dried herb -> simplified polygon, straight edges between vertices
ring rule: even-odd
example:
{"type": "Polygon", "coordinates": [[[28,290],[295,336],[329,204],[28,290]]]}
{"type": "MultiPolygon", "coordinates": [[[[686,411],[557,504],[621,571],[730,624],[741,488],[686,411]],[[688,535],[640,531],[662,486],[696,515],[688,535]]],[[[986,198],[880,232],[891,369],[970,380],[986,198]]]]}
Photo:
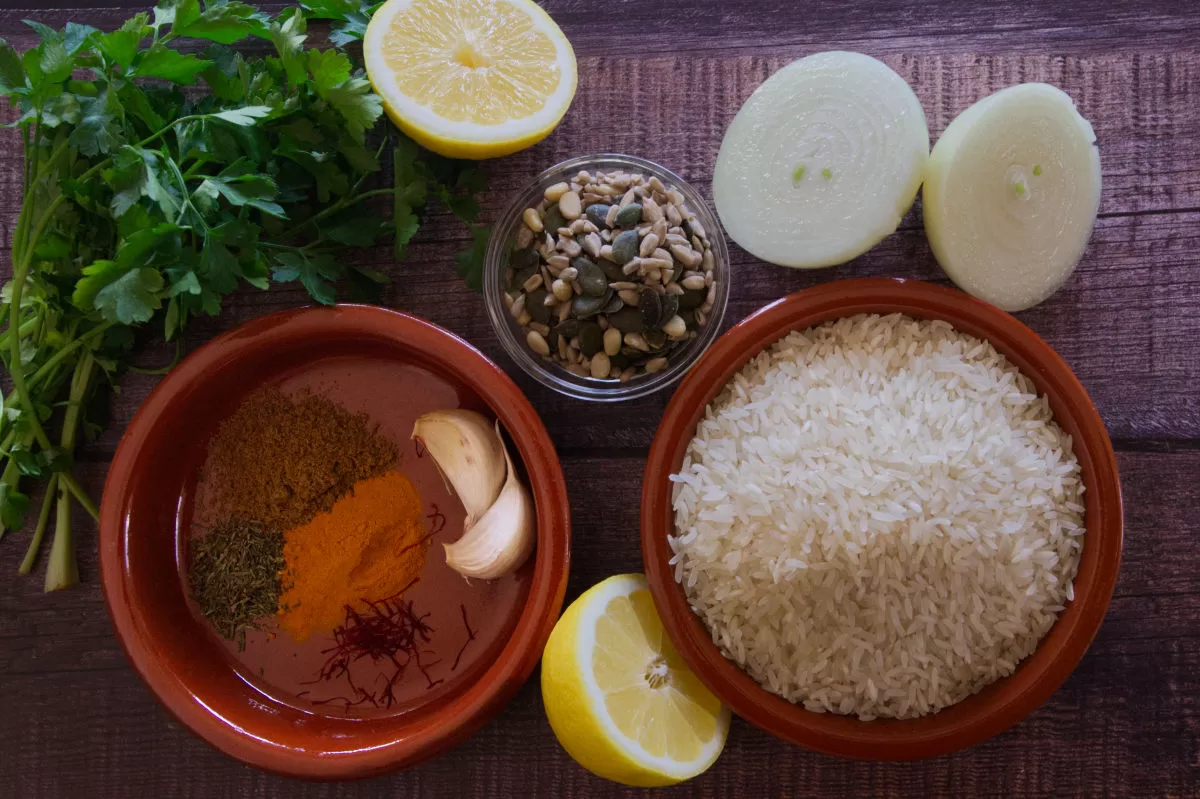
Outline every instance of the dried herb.
{"type": "Polygon", "coordinates": [[[345,623],[334,629],[335,646],[322,651],[329,656],[315,682],[330,681],[345,677],[353,696],[313,701],[316,705],[339,701],[345,703],[346,708],[366,704],[389,709],[396,701],[394,690],[409,666],[415,666],[432,688],[444,681],[432,679],[427,669],[439,662],[427,663],[421,659],[435,629],[426,622],[430,614],[417,614],[411,601],[402,600],[401,596],[418,581],[414,581],[392,597],[374,601],[362,600],[366,608],[362,613],[347,604],[345,623]],[[369,659],[372,664],[391,664],[393,671],[382,678],[383,686],[377,689],[360,686],[353,681],[351,665],[364,659],[369,659]]]}
{"type": "Polygon", "coordinates": [[[207,531],[206,535],[193,537],[190,542],[189,585],[201,612],[224,638],[232,640],[236,637],[243,648],[245,630],[258,628],[258,621],[275,615],[281,590],[280,573],[284,565],[283,551],[284,539],[281,532],[253,521],[228,520],[207,531]]]}

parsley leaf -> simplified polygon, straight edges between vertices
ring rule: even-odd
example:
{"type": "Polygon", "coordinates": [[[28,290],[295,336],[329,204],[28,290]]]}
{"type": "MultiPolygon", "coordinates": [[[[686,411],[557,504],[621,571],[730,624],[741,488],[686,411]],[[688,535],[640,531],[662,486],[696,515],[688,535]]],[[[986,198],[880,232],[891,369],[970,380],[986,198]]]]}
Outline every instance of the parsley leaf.
{"type": "Polygon", "coordinates": [[[30,502],[29,497],[18,490],[14,485],[4,482],[0,486],[0,525],[7,529],[19,529],[23,526],[25,517],[28,511],[30,502]]]}
{"type": "Polygon", "coordinates": [[[320,97],[325,98],[330,90],[349,79],[351,71],[351,62],[345,55],[332,49],[323,51],[314,49],[308,52],[308,69],[320,97]]]}
{"type": "Polygon", "coordinates": [[[81,114],[79,122],[75,129],[70,135],[69,142],[87,157],[110,153],[123,143],[124,137],[119,118],[122,114],[122,109],[115,93],[110,89],[105,89],[95,97],[84,97],[79,100],[81,114]]]}
{"type": "Polygon", "coordinates": [[[0,38],[0,93],[10,95],[19,90],[26,88],[28,84],[25,71],[20,57],[6,41],[0,38]]]}
{"type": "Polygon", "coordinates": [[[339,111],[345,120],[347,130],[356,141],[361,142],[365,139],[365,131],[375,123],[382,113],[382,99],[371,91],[369,82],[364,78],[352,78],[326,92],[325,97],[329,104],[339,111]]]}
{"type": "Polygon", "coordinates": [[[235,256],[225,245],[211,236],[206,237],[200,260],[199,271],[201,277],[208,287],[215,291],[223,294],[232,292],[237,288],[239,279],[242,275],[240,266],[235,256]]]}
{"type": "Polygon", "coordinates": [[[256,208],[275,217],[286,218],[286,211],[277,203],[271,201],[278,196],[278,187],[270,177],[265,175],[249,174],[231,177],[215,176],[206,178],[196,190],[196,194],[207,200],[215,200],[219,195],[236,207],[247,206],[256,208]]]}
{"type": "Polygon", "coordinates": [[[335,292],[330,282],[338,277],[340,271],[335,261],[329,254],[321,253],[311,257],[300,251],[295,252],[281,252],[276,257],[276,265],[272,271],[272,278],[279,282],[292,282],[298,279],[315,301],[325,305],[332,305],[336,298],[335,292]]]}
{"type": "Polygon", "coordinates": [[[456,272],[470,288],[476,291],[481,291],[483,274],[484,260],[491,230],[486,226],[471,226],[472,244],[470,248],[456,255],[456,272]]]}
{"type": "Polygon", "coordinates": [[[113,261],[101,260],[83,269],[83,275],[76,287],[72,300],[76,307],[85,311],[98,310],[107,321],[128,324],[148,321],[161,304],[159,293],[163,287],[163,277],[159,271],[150,267],[126,268],[113,261]]]}
{"type": "Polygon", "coordinates": [[[108,60],[126,69],[131,65],[137,53],[140,42],[149,34],[150,30],[147,24],[147,15],[142,13],[129,20],[118,30],[97,35],[95,39],[97,48],[108,60]]]}
{"type": "Polygon", "coordinates": [[[312,19],[342,19],[345,15],[360,10],[360,0],[302,0],[301,5],[312,19]]]}
{"type": "Polygon", "coordinates": [[[185,0],[175,7],[175,14],[171,31],[176,36],[208,40],[222,44],[232,44],[250,36],[266,38],[268,32],[267,27],[252,6],[239,2],[213,3],[200,14],[197,0],[185,0]]]}
{"type": "Polygon", "coordinates": [[[289,85],[301,85],[307,76],[307,69],[303,52],[303,45],[306,38],[304,16],[300,13],[293,13],[270,26],[269,37],[274,45],[280,61],[284,69],[289,85]]]}
{"type": "Polygon", "coordinates": [[[244,127],[256,124],[256,120],[269,116],[273,111],[269,106],[259,105],[250,105],[239,108],[225,110],[211,114],[211,118],[222,120],[231,124],[244,127]]]}
{"type": "Polygon", "coordinates": [[[68,22],[65,27],[64,34],[64,44],[68,53],[73,56],[77,54],[93,34],[99,33],[99,30],[89,25],[72,22],[68,22]]]}
{"type": "Polygon", "coordinates": [[[334,221],[321,224],[320,229],[323,236],[331,240],[342,244],[365,247],[373,245],[384,229],[383,220],[370,212],[354,209],[338,216],[334,221]]]}
{"type": "Polygon", "coordinates": [[[152,47],[141,53],[129,75],[133,77],[158,78],[183,85],[191,85],[197,80],[199,73],[211,65],[211,62],[202,60],[193,55],[185,55],[160,43],[155,43],[152,47]]]}
{"type": "Polygon", "coordinates": [[[107,321],[131,324],[149,321],[155,311],[161,307],[161,291],[164,283],[162,275],[158,270],[151,268],[137,268],[131,270],[99,291],[93,303],[107,321]]]}

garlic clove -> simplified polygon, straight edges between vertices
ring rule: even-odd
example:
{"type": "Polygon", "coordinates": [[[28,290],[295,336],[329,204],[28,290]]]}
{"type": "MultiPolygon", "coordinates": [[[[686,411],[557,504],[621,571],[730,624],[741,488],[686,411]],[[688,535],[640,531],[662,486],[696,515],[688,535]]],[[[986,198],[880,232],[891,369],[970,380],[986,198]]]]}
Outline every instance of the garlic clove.
{"type": "Polygon", "coordinates": [[[463,536],[456,542],[444,545],[447,565],[465,576],[486,579],[496,579],[517,569],[525,562],[533,551],[536,540],[535,512],[531,496],[516,474],[510,457],[502,442],[498,423],[495,435],[504,452],[507,478],[495,502],[473,525],[468,520],[463,536]]]}
{"type": "Polygon", "coordinates": [[[491,423],[479,413],[463,409],[427,413],[417,419],[411,437],[420,440],[433,459],[442,475],[462,503],[467,515],[466,526],[470,527],[493,505],[500,493],[507,473],[505,464],[506,454],[503,443],[493,431],[491,423]]]}

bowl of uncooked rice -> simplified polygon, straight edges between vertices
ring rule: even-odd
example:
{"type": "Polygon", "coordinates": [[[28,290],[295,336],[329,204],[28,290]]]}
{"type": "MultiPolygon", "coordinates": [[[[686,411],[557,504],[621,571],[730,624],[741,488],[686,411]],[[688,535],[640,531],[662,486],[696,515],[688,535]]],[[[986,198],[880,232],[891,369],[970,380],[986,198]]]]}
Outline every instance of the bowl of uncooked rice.
{"type": "Polygon", "coordinates": [[[704,681],[737,712],[780,736],[836,754],[885,758],[923,757],[955,749],[1004,729],[1046,699],[1083,655],[1111,594],[1120,552],[1120,498],[1111,443],[1085,392],[1053,349],[1009,315],[948,289],[912,282],[846,281],[799,293],[752,316],[721,339],[673,398],[647,464],[642,543],[656,601],[677,647],[704,681]]]}

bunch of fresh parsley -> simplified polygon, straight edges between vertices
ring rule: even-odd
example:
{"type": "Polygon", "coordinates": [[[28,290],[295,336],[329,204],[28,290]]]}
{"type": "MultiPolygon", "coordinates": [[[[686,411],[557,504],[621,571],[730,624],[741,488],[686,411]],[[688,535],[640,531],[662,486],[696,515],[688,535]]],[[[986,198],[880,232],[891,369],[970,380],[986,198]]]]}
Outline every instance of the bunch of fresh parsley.
{"type": "MultiPolygon", "coordinates": [[[[372,7],[357,0],[324,0],[269,16],[239,1],[166,0],[150,14],[138,14],[110,33],[70,22],[61,30],[30,22],[41,43],[21,54],[0,40],[0,91],[17,110],[24,147],[23,203],[12,239],[12,278],[2,291],[0,313],[7,322],[0,349],[12,386],[0,402],[0,534],[26,525],[31,493],[21,489],[22,478],[45,482],[45,493],[21,572],[30,571],[53,514],[56,529],[45,584],[48,591],[77,582],[70,518],[74,501],[95,518],[98,510],[72,472],[72,454],[78,432],[97,432],[97,413],[129,364],[135,329],[146,326],[172,341],[197,314],[218,315],[223,297],[245,285],[266,290],[272,282],[299,282],[318,303],[333,303],[339,280],[357,300],[374,297],[387,277],[337,257],[343,248],[373,246],[391,235],[398,258],[416,231],[428,197],[438,197],[469,223],[479,209],[470,195],[482,188],[476,170],[426,153],[381,119],[381,101],[343,47],[361,36],[372,7]],[[307,47],[307,17],[333,20],[332,48],[307,47]]],[[[478,267],[471,258],[460,261],[460,274],[478,281],[478,267]]]]}

